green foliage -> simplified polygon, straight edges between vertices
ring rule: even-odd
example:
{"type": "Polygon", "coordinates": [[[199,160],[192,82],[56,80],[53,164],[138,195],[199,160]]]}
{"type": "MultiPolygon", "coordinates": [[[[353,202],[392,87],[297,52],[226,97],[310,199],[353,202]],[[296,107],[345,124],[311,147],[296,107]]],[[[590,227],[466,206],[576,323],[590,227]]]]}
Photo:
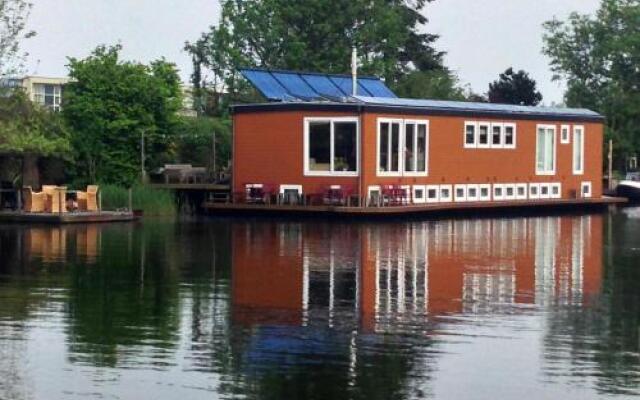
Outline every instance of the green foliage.
{"type": "Polygon", "coordinates": [[[20,90],[14,90],[9,97],[0,97],[0,154],[19,156],[30,155],[39,157],[44,156],[58,156],[63,157],[68,155],[70,151],[70,142],[68,130],[59,114],[51,112],[30,102],[26,95],[20,90]]]}
{"type": "Polygon", "coordinates": [[[210,69],[214,74],[213,88],[226,84],[227,91],[233,95],[240,93],[239,100],[255,96],[238,75],[237,68],[250,66],[334,73],[346,73],[350,71],[351,50],[354,45],[358,48],[361,73],[384,77],[390,85],[394,84],[406,73],[414,70],[425,71],[443,69],[441,52],[436,51],[432,46],[438,36],[423,32],[427,19],[422,14],[427,0],[311,0],[307,1],[269,0],[247,1],[223,0],[220,24],[202,36],[196,43],[188,44],[186,49],[191,52],[194,62],[194,81],[202,77],[201,68],[202,64],[210,69]]]}
{"type": "Polygon", "coordinates": [[[536,81],[531,78],[528,73],[523,70],[516,72],[511,67],[499,75],[499,79],[489,84],[488,98],[490,103],[496,103],[522,105],[533,106],[538,105],[542,100],[542,94],[537,90],[536,81]]]}
{"type": "Polygon", "coordinates": [[[162,164],[170,155],[170,139],[178,122],[177,112],[182,105],[180,82],[175,65],[162,60],[152,62],[149,66],[120,60],[121,46],[106,47],[101,45],[87,58],[82,60],[70,58],[69,63],[71,82],[65,89],[63,114],[73,130],[72,144],[77,157],[75,174],[87,182],[115,183],[129,186],[139,178],[141,135],[145,136],[145,152],[150,155],[146,160],[149,170],[162,164]]]}
{"type": "Polygon", "coordinates": [[[640,0],[603,0],[599,9],[594,18],[573,13],[566,22],[555,20],[545,23],[544,52],[551,60],[551,66],[556,78],[567,80],[567,90],[565,100],[568,106],[589,108],[599,112],[606,116],[606,136],[615,140],[614,157],[618,166],[622,166],[627,155],[637,154],[640,150],[640,135],[638,129],[640,125],[640,71],[637,67],[640,62],[640,32],[637,27],[640,16],[640,0]]]}
{"type": "Polygon", "coordinates": [[[28,39],[36,34],[32,31],[26,31],[26,25],[32,5],[29,1],[23,0],[0,0],[0,77],[6,75],[12,74],[20,70],[25,55],[20,52],[20,43],[22,39],[28,39]]]}
{"type": "Polygon", "coordinates": [[[413,71],[400,78],[394,89],[395,93],[400,97],[413,98],[433,99],[462,101],[466,99],[464,89],[460,86],[457,78],[447,70],[434,70],[432,71],[413,71]]]}
{"type": "MultiPolygon", "coordinates": [[[[177,214],[177,206],[172,192],[153,189],[146,186],[137,185],[132,188],[132,197],[133,209],[144,211],[145,216],[173,216],[177,214]]],[[[129,191],[124,187],[116,185],[104,185],[100,187],[103,209],[108,210],[124,209],[129,207],[129,191]]]]}
{"type": "Polygon", "coordinates": [[[231,152],[231,121],[227,119],[223,119],[206,117],[182,117],[176,129],[176,162],[208,167],[211,170],[218,170],[225,169],[229,164],[231,152]],[[216,164],[214,169],[213,162],[213,145],[212,141],[215,134],[215,156],[216,164]]]}

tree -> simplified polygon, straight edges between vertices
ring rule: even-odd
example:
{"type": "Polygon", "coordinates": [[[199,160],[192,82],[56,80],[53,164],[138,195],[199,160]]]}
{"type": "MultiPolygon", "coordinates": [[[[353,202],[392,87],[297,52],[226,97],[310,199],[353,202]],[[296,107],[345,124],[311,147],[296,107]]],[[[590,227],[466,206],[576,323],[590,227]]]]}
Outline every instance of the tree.
{"type": "Polygon", "coordinates": [[[453,74],[446,70],[434,70],[430,71],[413,71],[400,78],[394,89],[395,93],[400,97],[429,99],[452,100],[460,101],[465,100],[465,95],[464,90],[459,84],[458,80],[453,74]]]}
{"type": "Polygon", "coordinates": [[[640,0],[603,0],[599,9],[593,18],[575,13],[565,21],[552,20],[545,23],[544,52],[551,60],[551,68],[555,74],[554,79],[568,82],[564,100],[568,106],[590,108],[606,116],[606,137],[614,140],[614,160],[618,168],[623,167],[626,156],[637,154],[640,150],[640,135],[638,129],[640,122],[640,73],[637,66],[640,62],[640,32],[637,27],[640,16],[640,0]]]}
{"type": "Polygon", "coordinates": [[[427,20],[421,13],[428,0],[311,0],[307,1],[273,0],[244,1],[238,0],[223,0],[220,24],[206,33],[195,43],[186,45],[194,57],[196,74],[201,76],[201,67],[205,66],[213,72],[213,85],[218,90],[223,83],[228,93],[237,94],[246,89],[237,72],[238,67],[256,67],[337,73],[350,72],[351,48],[357,46],[362,73],[384,77],[389,85],[394,85],[405,73],[416,70],[420,71],[443,70],[442,59],[443,54],[432,47],[438,36],[422,32],[427,20]]]}
{"type": "Polygon", "coordinates": [[[26,24],[32,4],[25,0],[0,0],[0,77],[15,73],[19,70],[25,55],[21,53],[19,45],[22,39],[30,38],[36,33],[26,30],[26,24]]]}
{"type": "Polygon", "coordinates": [[[140,177],[141,149],[141,136],[145,137],[145,152],[151,156],[145,162],[151,168],[158,166],[170,156],[166,155],[172,152],[171,136],[177,123],[177,112],[182,105],[180,82],[175,66],[162,59],[147,65],[120,60],[121,46],[106,47],[101,45],[86,59],[69,58],[70,76],[72,80],[65,89],[63,113],[73,131],[72,142],[77,158],[75,174],[83,181],[130,185],[140,177]]]}
{"type": "Polygon", "coordinates": [[[32,103],[21,90],[15,90],[10,96],[0,97],[0,155],[16,157],[20,158],[22,162],[22,184],[36,187],[39,186],[38,160],[42,157],[56,156],[63,157],[69,154],[70,147],[68,131],[62,119],[59,115],[32,103]]]}
{"type": "Polygon", "coordinates": [[[498,79],[489,85],[488,99],[490,103],[497,103],[521,105],[534,106],[539,104],[542,99],[542,95],[536,88],[536,81],[531,78],[528,73],[523,70],[516,72],[510,67],[505,72],[500,74],[498,79]]]}

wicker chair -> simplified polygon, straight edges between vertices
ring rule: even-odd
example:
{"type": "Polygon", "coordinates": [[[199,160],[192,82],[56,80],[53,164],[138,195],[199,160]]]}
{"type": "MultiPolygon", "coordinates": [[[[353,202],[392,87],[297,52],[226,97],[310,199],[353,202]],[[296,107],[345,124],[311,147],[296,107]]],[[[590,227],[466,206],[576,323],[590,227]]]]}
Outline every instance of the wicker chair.
{"type": "Polygon", "coordinates": [[[44,212],[45,208],[46,194],[42,192],[34,192],[31,186],[23,187],[23,207],[25,212],[44,212]]]}
{"type": "Polygon", "coordinates": [[[86,192],[77,192],[77,196],[78,208],[80,211],[97,212],[98,210],[98,201],[97,199],[99,188],[97,185],[89,185],[86,192]]]}
{"type": "Polygon", "coordinates": [[[52,213],[62,213],[67,212],[66,203],[66,187],[61,187],[53,185],[42,185],[42,192],[46,194],[45,207],[45,211],[52,213]]]}

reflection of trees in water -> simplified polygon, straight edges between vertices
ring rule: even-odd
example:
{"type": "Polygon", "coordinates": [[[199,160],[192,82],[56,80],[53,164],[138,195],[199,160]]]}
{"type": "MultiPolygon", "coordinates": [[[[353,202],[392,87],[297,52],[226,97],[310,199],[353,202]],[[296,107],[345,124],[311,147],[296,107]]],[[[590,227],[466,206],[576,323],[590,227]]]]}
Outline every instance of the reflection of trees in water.
{"type": "MultiPolygon", "coordinates": [[[[640,271],[637,258],[630,249],[636,247],[640,231],[637,220],[626,225],[621,215],[614,215],[604,227],[605,239],[605,247],[602,291],[590,298],[585,299],[586,307],[576,307],[565,304],[558,304],[548,315],[548,330],[545,340],[545,373],[552,379],[559,376],[568,378],[578,384],[589,385],[594,384],[598,391],[610,394],[640,394],[640,292],[637,287],[640,280],[640,271]]],[[[601,246],[598,242],[587,242],[584,247],[601,246]]]]}

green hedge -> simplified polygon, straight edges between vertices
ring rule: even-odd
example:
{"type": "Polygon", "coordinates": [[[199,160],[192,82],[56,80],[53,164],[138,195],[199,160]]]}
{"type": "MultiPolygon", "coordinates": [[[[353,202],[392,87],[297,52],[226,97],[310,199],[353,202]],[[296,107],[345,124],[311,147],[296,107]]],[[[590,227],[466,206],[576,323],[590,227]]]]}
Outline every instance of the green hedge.
{"type": "MultiPolygon", "coordinates": [[[[145,216],[175,216],[177,213],[177,205],[172,191],[152,189],[146,186],[137,186],[132,188],[132,201],[134,210],[143,210],[145,216]]],[[[126,209],[129,205],[129,198],[128,189],[121,186],[113,185],[100,185],[102,200],[102,206],[104,210],[126,209]]]]}

